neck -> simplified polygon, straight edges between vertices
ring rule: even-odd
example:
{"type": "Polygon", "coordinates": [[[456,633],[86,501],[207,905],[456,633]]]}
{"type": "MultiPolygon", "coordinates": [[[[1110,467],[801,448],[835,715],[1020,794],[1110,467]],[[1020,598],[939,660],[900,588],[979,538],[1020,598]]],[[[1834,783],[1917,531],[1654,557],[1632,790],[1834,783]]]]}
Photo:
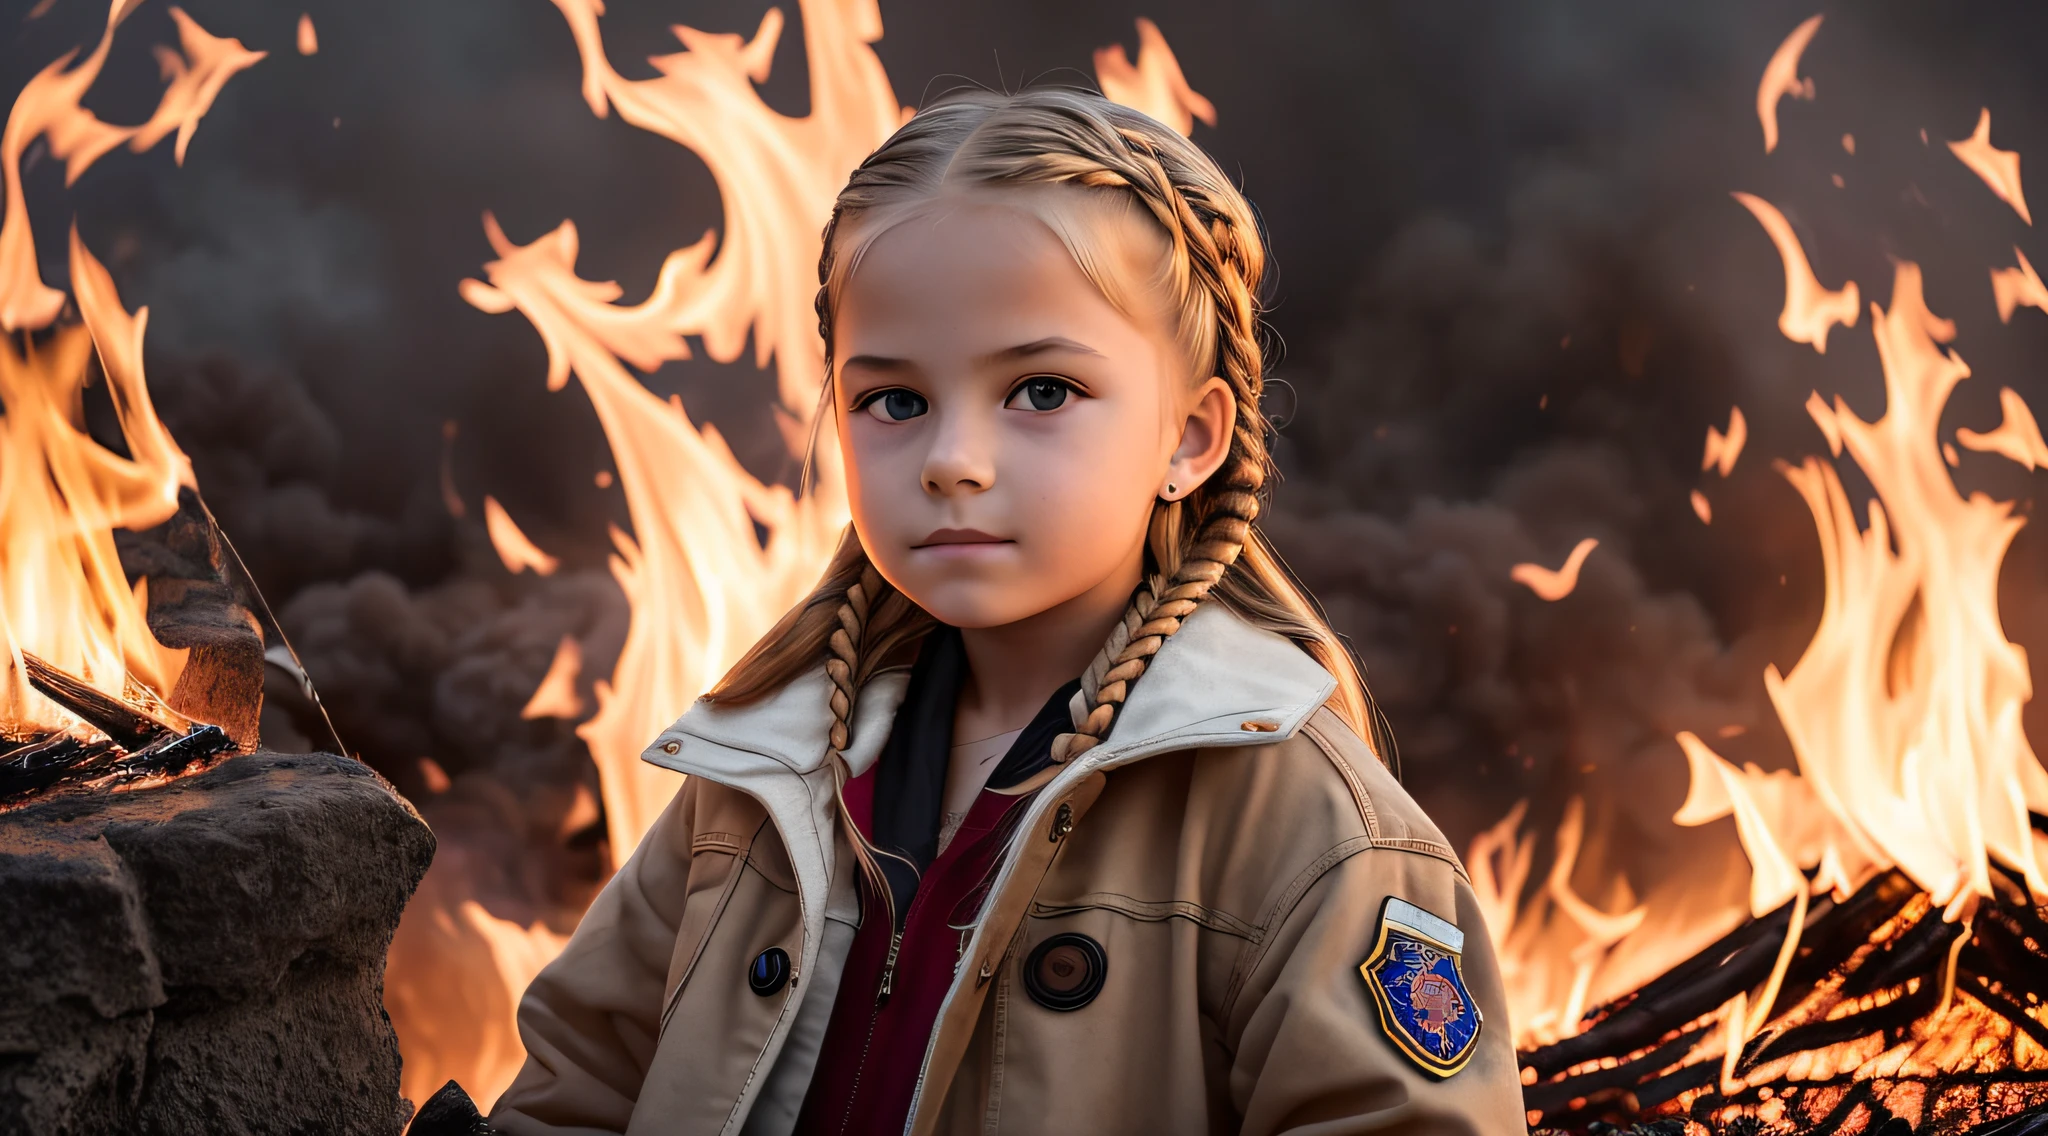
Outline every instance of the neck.
{"type": "Polygon", "coordinates": [[[1141,576],[1141,557],[1083,594],[1023,620],[995,627],[962,629],[962,642],[969,666],[955,714],[955,740],[976,738],[1020,728],[1030,722],[1054,691],[1086,670],[1124,613],[1141,576]]]}

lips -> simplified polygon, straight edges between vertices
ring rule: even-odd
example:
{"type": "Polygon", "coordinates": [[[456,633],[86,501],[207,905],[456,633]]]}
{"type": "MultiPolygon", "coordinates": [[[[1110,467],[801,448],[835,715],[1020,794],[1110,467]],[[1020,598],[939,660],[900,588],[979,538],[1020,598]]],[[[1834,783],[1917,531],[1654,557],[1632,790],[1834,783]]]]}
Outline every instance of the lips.
{"type": "Polygon", "coordinates": [[[933,532],[912,548],[925,548],[953,546],[989,546],[1014,543],[1014,541],[975,529],[942,528],[933,532]]]}

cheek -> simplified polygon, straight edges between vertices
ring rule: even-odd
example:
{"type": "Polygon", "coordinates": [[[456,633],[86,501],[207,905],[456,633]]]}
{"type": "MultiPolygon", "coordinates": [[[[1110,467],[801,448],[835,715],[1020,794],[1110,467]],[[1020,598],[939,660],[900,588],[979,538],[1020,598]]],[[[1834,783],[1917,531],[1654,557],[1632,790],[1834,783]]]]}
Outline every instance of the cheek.
{"type": "Polygon", "coordinates": [[[902,429],[891,430],[874,421],[862,410],[841,417],[838,438],[851,511],[857,524],[864,530],[890,527],[893,518],[890,504],[903,501],[902,485],[906,476],[915,484],[915,468],[905,471],[905,463],[916,464],[901,436],[902,429]]]}
{"type": "Polygon", "coordinates": [[[1128,422],[1118,429],[1077,431],[1029,457],[1012,476],[1029,483],[1015,486],[1020,511],[1029,513],[1029,526],[1034,535],[1033,558],[1048,576],[1068,582],[1092,575],[1082,586],[1090,586],[1128,554],[1133,542],[1141,539],[1160,464],[1144,445],[1134,445],[1128,422]]]}

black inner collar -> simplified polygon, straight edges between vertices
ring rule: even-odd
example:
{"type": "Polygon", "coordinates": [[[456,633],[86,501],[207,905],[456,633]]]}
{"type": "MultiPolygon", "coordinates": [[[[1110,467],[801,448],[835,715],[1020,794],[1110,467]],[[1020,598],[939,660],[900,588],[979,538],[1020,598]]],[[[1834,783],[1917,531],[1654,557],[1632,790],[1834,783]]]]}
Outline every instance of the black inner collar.
{"type": "MultiPolygon", "coordinates": [[[[877,763],[872,832],[874,846],[903,858],[906,864],[889,857],[878,858],[900,912],[906,912],[920,875],[936,857],[956,705],[967,667],[960,630],[943,624],[924,639],[912,669],[906,695],[877,763]]],[[[1012,786],[1041,771],[1050,761],[1050,747],[1056,736],[1072,728],[1068,705],[1080,682],[1075,678],[1053,693],[1030,723],[1019,733],[985,784],[995,790],[1012,786]]]]}

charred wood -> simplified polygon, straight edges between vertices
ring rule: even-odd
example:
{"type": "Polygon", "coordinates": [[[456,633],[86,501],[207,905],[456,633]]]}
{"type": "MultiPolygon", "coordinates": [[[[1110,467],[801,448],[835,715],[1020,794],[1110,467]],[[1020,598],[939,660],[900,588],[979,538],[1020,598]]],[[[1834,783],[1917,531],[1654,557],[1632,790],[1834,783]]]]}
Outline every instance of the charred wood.
{"type": "Polygon", "coordinates": [[[1549,1115],[1561,1112],[1574,1100],[1610,1089],[1623,1088],[1633,1091],[1662,1071],[1680,1061],[1713,1026],[1700,1026],[1682,1032],[1638,1057],[1622,1062],[1614,1067],[1597,1069],[1558,1082],[1540,1083],[1525,1089],[1524,1097],[1527,1108],[1549,1115]]]}
{"type": "Polygon", "coordinates": [[[1597,1020],[1577,1035],[1524,1054],[1523,1067],[1533,1069],[1541,1081],[1588,1061],[1624,1055],[1645,1047],[1717,1008],[1737,993],[1761,982],[1769,973],[1790,922],[1790,903],[1763,917],[1747,923],[1629,997],[1596,1011],[1597,1020]]]}
{"type": "Polygon", "coordinates": [[[0,804],[9,803],[45,789],[70,775],[90,773],[111,759],[114,747],[109,741],[86,741],[67,735],[56,735],[24,746],[0,758],[0,804]]]}
{"type": "Polygon", "coordinates": [[[1792,1027],[1775,1034],[1766,1034],[1752,1040],[1737,1067],[1738,1073],[1744,1073],[1770,1060],[1804,1051],[1816,1050],[1882,1032],[1905,1029],[1934,1009],[1939,1004],[1940,990],[1935,982],[1924,982],[1916,992],[1903,995],[1881,1006],[1835,1018],[1792,1027]]]}
{"type": "Polygon", "coordinates": [[[94,688],[27,652],[22,654],[29,682],[40,693],[106,735],[116,744],[132,752],[179,732],[168,724],[94,688]]]}

